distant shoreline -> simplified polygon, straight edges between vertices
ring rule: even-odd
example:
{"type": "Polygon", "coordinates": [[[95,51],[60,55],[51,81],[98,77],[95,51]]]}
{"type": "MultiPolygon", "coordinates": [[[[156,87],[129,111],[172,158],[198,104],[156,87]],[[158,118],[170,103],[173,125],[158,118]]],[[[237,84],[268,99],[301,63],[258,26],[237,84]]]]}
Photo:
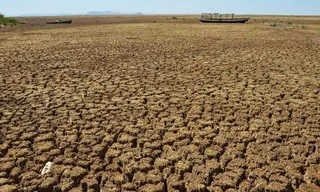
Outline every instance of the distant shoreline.
{"type": "MultiPolygon", "coordinates": [[[[201,13],[197,14],[145,14],[141,13],[141,14],[136,13],[138,14],[131,13],[133,14],[118,13],[120,14],[52,14],[34,15],[30,14],[30,15],[25,14],[27,15],[9,16],[12,17],[16,18],[29,17],[58,17],[77,16],[190,16],[201,15],[201,13]]],[[[320,15],[291,15],[273,14],[275,15],[269,14],[236,14],[234,15],[251,16],[258,16],[269,17],[267,16],[274,17],[320,17],[320,15]]]]}

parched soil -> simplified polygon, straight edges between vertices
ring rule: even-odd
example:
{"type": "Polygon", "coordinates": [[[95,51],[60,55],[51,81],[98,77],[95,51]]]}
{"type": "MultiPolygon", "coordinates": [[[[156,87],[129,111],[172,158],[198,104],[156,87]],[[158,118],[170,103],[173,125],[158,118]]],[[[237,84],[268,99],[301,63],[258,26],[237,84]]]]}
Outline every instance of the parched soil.
{"type": "Polygon", "coordinates": [[[122,191],[161,192],[202,192],[267,191],[272,192],[295,191],[320,191],[320,34],[317,30],[292,28],[284,30],[261,24],[223,25],[192,23],[148,23],[95,25],[7,32],[2,32],[0,38],[0,192],[15,191],[89,191],[118,192],[122,191]],[[47,162],[54,162],[49,173],[41,175],[41,171],[47,162]]]}

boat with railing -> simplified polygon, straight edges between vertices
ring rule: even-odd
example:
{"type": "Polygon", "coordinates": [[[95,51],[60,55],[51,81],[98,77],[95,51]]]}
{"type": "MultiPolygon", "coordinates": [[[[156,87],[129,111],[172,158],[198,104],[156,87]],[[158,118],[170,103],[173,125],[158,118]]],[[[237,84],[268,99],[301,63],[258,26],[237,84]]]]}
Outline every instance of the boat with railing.
{"type": "Polygon", "coordinates": [[[202,13],[201,16],[201,18],[199,18],[199,21],[206,23],[245,23],[251,18],[236,18],[234,13],[230,14],[226,13],[228,14],[211,13],[202,13]]]}

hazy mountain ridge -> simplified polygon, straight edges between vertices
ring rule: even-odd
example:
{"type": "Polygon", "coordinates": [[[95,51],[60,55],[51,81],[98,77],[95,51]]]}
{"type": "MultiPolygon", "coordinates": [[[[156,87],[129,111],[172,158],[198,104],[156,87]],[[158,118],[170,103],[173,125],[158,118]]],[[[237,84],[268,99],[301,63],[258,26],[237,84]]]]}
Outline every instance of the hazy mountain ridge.
{"type": "Polygon", "coordinates": [[[104,11],[90,11],[85,14],[86,15],[144,15],[140,12],[134,13],[124,13],[120,12],[104,11]]]}
{"type": "Polygon", "coordinates": [[[62,14],[46,13],[33,13],[29,14],[21,14],[17,16],[22,17],[30,17],[45,16],[65,16],[80,15],[78,14],[71,14],[65,13],[67,14],[62,14]]]}
{"type": "Polygon", "coordinates": [[[144,14],[140,12],[134,13],[124,13],[120,12],[104,11],[89,11],[89,12],[82,14],[78,14],[64,13],[60,14],[48,13],[38,13],[24,14],[20,14],[19,17],[26,17],[43,16],[65,16],[82,15],[142,15],[144,14]]]}

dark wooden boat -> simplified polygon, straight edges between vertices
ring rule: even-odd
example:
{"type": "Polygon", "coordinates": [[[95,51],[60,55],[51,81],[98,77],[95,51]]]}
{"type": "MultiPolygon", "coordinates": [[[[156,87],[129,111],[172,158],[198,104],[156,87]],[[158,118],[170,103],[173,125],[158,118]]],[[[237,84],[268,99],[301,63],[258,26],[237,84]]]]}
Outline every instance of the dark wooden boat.
{"type": "Polygon", "coordinates": [[[240,18],[236,19],[200,19],[198,20],[204,23],[245,23],[250,19],[248,18],[240,18]]]}
{"type": "Polygon", "coordinates": [[[206,23],[245,23],[251,18],[236,18],[235,19],[234,14],[229,14],[207,13],[202,13],[201,18],[199,18],[199,21],[206,23]]]}
{"type": "Polygon", "coordinates": [[[72,22],[72,20],[55,20],[57,21],[49,22],[45,22],[48,24],[71,24],[72,22]]]}

